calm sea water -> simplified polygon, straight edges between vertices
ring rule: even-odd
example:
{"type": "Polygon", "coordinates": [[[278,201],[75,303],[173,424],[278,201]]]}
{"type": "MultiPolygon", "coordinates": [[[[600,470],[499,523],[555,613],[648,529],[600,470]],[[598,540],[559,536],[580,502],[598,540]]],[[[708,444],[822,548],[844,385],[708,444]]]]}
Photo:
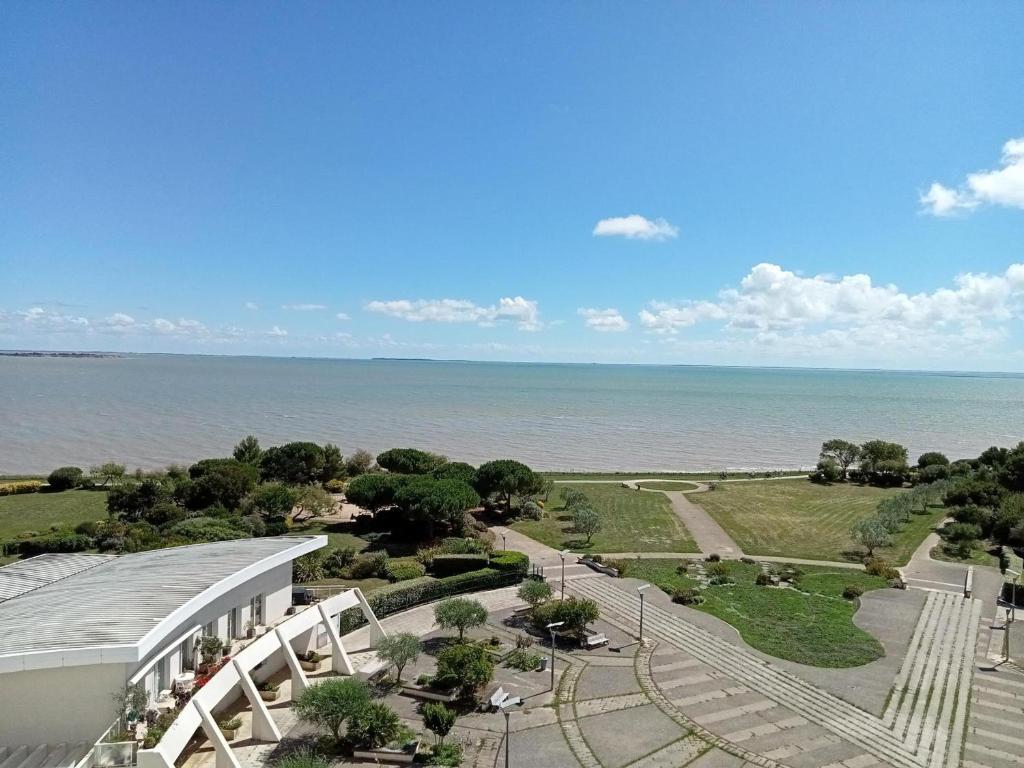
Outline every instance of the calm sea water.
{"type": "Polygon", "coordinates": [[[474,463],[511,455],[542,469],[663,470],[787,468],[814,464],[821,441],[834,435],[857,441],[878,437],[903,442],[912,454],[939,449],[954,457],[974,456],[991,444],[1010,445],[1024,439],[1024,376],[819,370],[335,360],[146,355],[106,359],[0,358],[0,474],[46,471],[62,463],[87,466],[110,458],[143,468],[226,454],[240,437],[252,432],[265,444],[301,439],[336,442],[346,452],[362,447],[374,452],[399,445],[421,447],[474,463]]]}

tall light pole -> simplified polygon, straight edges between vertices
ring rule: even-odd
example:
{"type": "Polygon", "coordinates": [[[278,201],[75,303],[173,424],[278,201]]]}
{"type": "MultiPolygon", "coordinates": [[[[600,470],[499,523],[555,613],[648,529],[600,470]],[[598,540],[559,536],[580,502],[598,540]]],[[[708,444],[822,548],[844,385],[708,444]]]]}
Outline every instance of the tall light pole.
{"type": "Polygon", "coordinates": [[[640,601],[639,624],[639,641],[642,646],[644,640],[643,633],[644,605],[644,592],[652,585],[648,584],[644,584],[637,587],[637,592],[639,595],[640,601]]]}
{"type": "Polygon", "coordinates": [[[502,549],[504,550],[502,551],[507,551],[506,537],[506,533],[502,530],[501,534],[503,545],[502,549]]]}
{"type": "Polygon", "coordinates": [[[565,596],[565,560],[567,555],[571,554],[571,550],[568,549],[558,552],[561,559],[561,598],[564,602],[565,596]]]}
{"type": "Polygon", "coordinates": [[[564,625],[565,621],[561,621],[557,622],[551,623],[545,627],[550,631],[551,639],[551,679],[550,690],[554,691],[555,683],[555,629],[564,625]]]}
{"type": "Polygon", "coordinates": [[[509,725],[511,710],[512,706],[520,706],[521,700],[514,703],[503,702],[499,707],[500,711],[504,714],[505,720],[505,768],[509,768],[510,764],[509,752],[510,750],[510,725],[509,725]]]}

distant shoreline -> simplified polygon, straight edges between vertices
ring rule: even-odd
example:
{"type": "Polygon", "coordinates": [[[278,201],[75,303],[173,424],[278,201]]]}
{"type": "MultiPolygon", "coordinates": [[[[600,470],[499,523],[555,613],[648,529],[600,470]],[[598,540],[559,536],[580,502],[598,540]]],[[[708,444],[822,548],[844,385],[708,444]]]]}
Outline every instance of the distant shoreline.
{"type": "Polygon", "coordinates": [[[110,352],[76,351],[44,351],[0,350],[0,357],[60,358],[120,358],[125,357],[125,354],[110,352]]]}

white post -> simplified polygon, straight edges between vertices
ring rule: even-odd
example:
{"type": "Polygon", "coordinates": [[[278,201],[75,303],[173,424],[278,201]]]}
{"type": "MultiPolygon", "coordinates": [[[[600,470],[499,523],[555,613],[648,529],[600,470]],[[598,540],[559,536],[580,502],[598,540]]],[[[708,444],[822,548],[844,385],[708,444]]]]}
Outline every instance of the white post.
{"type": "Polygon", "coordinates": [[[174,768],[174,765],[159,748],[159,747],[150,750],[140,749],[137,753],[137,768],[174,768]]]}
{"type": "Polygon", "coordinates": [[[281,734],[267,707],[255,685],[248,671],[244,669],[237,659],[233,659],[233,664],[240,679],[240,685],[250,704],[252,715],[252,738],[259,741],[276,743],[281,741],[281,734]]]}
{"type": "Polygon", "coordinates": [[[241,768],[238,761],[220,729],[210,713],[200,701],[193,698],[192,702],[201,718],[203,730],[214,746],[216,755],[216,768],[241,768]]]}
{"type": "Polygon", "coordinates": [[[282,651],[291,673],[291,686],[292,684],[291,697],[292,701],[296,700],[300,694],[308,688],[308,681],[300,665],[296,654],[293,647],[283,634],[280,627],[276,627],[275,632],[281,646],[282,651]]]}
{"type": "Polygon", "coordinates": [[[332,670],[336,673],[350,676],[355,673],[336,626],[322,602],[317,606],[321,616],[332,646],[332,670]]]}
{"type": "Polygon", "coordinates": [[[359,602],[361,610],[369,625],[370,635],[370,647],[376,647],[380,640],[388,636],[376,617],[363,594],[359,588],[353,588],[359,602]]]}

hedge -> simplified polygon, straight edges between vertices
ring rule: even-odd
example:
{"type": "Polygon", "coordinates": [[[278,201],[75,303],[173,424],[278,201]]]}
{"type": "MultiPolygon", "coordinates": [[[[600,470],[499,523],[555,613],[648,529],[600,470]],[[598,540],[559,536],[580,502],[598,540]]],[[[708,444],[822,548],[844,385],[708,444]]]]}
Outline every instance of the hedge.
{"type": "Polygon", "coordinates": [[[27,480],[25,481],[13,481],[0,483],[0,496],[25,494],[38,492],[43,482],[39,480],[27,480]]]}
{"type": "Polygon", "coordinates": [[[431,568],[434,575],[441,578],[481,569],[488,565],[488,557],[483,554],[442,554],[433,556],[431,568]]]}
{"type": "Polygon", "coordinates": [[[406,581],[425,576],[426,570],[424,565],[415,561],[393,561],[389,562],[385,570],[386,577],[392,582],[397,582],[406,581]]]}
{"type": "Polygon", "coordinates": [[[18,545],[17,552],[22,555],[32,556],[47,553],[62,553],[83,551],[93,546],[93,539],[86,535],[71,533],[55,533],[11,543],[18,545]]]}
{"type": "Polygon", "coordinates": [[[493,553],[488,566],[496,570],[508,572],[517,572],[525,575],[527,573],[529,564],[529,557],[525,554],[521,552],[512,550],[504,551],[499,550],[493,553]]]}
{"type": "MultiPolygon", "coordinates": [[[[489,568],[437,579],[426,576],[385,586],[369,594],[366,599],[378,619],[421,604],[459,594],[514,585],[522,580],[522,574],[514,571],[504,572],[489,568]]],[[[340,619],[341,634],[347,634],[366,622],[359,608],[352,608],[342,612],[340,619]]]]}

